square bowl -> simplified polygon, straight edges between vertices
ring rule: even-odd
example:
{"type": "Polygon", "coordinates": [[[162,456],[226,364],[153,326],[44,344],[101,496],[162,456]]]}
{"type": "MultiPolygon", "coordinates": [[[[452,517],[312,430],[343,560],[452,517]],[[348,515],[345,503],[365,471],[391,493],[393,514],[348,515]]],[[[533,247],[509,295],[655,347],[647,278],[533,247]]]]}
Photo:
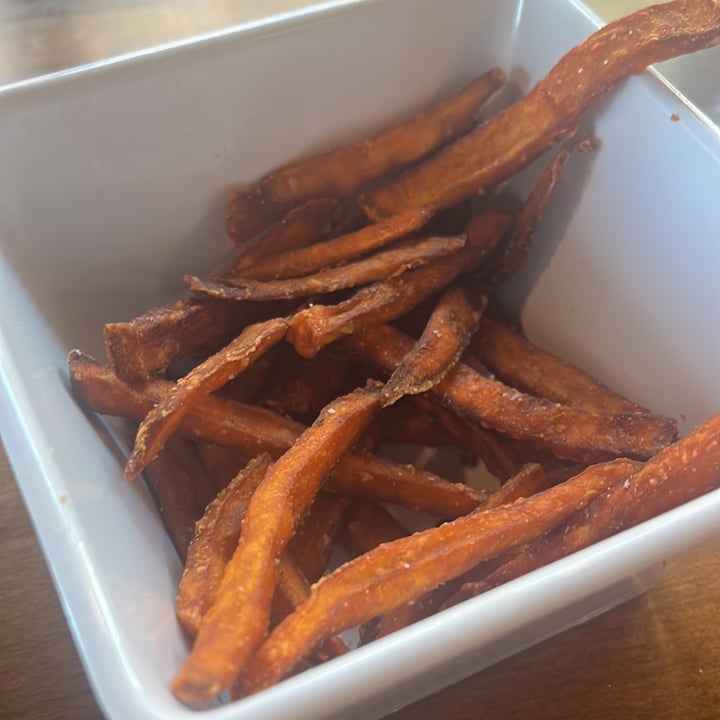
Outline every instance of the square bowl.
{"type": "MultiPolygon", "coordinates": [[[[172,612],[181,567],[144,487],[122,481],[124,454],[111,425],[87,416],[69,393],[65,357],[74,346],[102,356],[102,323],[122,320],[181,295],[183,273],[203,274],[229,251],[223,225],[225,194],[288,160],[363,136],[444,96],[481,71],[500,65],[523,90],[533,85],[565,51],[594,31],[599,21],[577,1],[344,0],[125,59],[14,86],[0,93],[0,382],[2,436],[92,687],[108,718],[187,718],[198,714],[175,701],[167,686],[188,652],[172,612]]],[[[720,203],[720,133],[654,73],[646,73],[623,83],[586,118],[603,145],[590,164],[571,163],[552,200],[524,271],[514,279],[507,296],[531,338],[652,409],[679,418],[684,431],[720,409],[720,335],[708,331],[720,302],[720,203]]],[[[716,532],[720,493],[714,492],[574,555],[237,703],[202,711],[213,718],[373,717],[391,711],[617,604],[639,590],[660,563],[716,532]]],[[[525,190],[532,168],[513,182],[525,190]]]]}

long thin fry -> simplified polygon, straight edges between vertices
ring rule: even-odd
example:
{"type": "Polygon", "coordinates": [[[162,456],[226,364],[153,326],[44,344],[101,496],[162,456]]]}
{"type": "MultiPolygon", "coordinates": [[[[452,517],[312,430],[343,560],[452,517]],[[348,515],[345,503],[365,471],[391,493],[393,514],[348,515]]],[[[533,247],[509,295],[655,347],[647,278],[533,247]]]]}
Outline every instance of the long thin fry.
{"type": "MultiPolygon", "coordinates": [[[[362,451],[348,452],[333,470],[329,485],[333,490],[382,502],[391,502],[446,518],[456,517],[471,511],[484,502],[486,495],[465,485],[450,482],[430,472],[390,461],[362,451]]],[[[246,405],[215,396],[209,396],[197,402],[181,421],[178,431],[187,436],[242,449],[251,456],[267,451],[276,459],[293,445],[306,426],[260,407],[246,405]]],[[[90,356],[79,351],[74,351],[67,357],[73,391],[80,403],[100,413],[138,420],[142,419],[155,403],[162,401],[173,384],[160,380],[145,383],[140,390],[121,382],[108,368],[102,366],[90,356]]]]}
{"type": "Polygon", "coordinates": [[[165,448],[163,452],[148,466],[145,476],[145,481],[170,538],[180,559],[184,562],[195,524],[216,493],[216,488],[194,443],[186,438],[175,437],[165,448]]]}
{"type": "Polygon", "coordinates": [[[519,211],[507,239],[494,257],[489,260],[488,267],[483,273],[484,283],[490,286],[500,285],[512,276],[523,264],[527,256],[532,239],[535,234],[554,189],[560,178],[563,167],[570,155],[577,149],[583,152],[589,152],[597,148],[599,142],[593,138],[572,139],[560,149],[539,175],[528,197],[519,211]]]}
{"type": "MultiPolygon", "coordinates": [[[[431,393],[444,404],[475,423],[500,431],[516,438],[543,441],[559,458],[591,463],[599,458],[626,456],[641,458],[649,457],[673,441],[677,433],[675,421],[647,413],[601,413],[585,411],[525,394],[500,382],[475,371],[463,363],[458,363],[440,383],[432,388],[431,393]]],[[[401,363],[404,356],[413,346],[413,340],[390,325],[365,328],[348,337],[343,344],[357,357],[390,373],[401,363]]]]}
{"type": "Polygon", "coordinates": [[[402,243],[352,263],[320,271],[308,276],[278,280],[260,281],[233,275],[227,275],[208,281],[192,276],[185,276],[185,283],[195,295],[226,300],[263,302],[270,300],[283,300],[300,298],[320,294],[328,294],[389,278],[397,277],[408,271],[457,252],[465,245],[465,238],[461,236],[450,238],[421,238],[402,243]]]}
{"type": "Polygon", "coordinates": [[[280,220],[266,231],[255,244],[243,246],[243,251],[233,264],[233,270],[240,271],[262,261],[263,258],[280,253],[287,254],[328,237],[340,227],[343,217],[342,207],[336,199],[328,198],[317,198],[309,201],[291,210],[280,220]]]}
{"type": "Polygon", "coordinates": [[[246,277],[258,280],[266,280],[305,276],[342,263],[346,263],[387,245],[396,240],[418,231],[432,218],[432,208],[412,208],[406,212],[333,239],[289,252],[274,254],[253,262],[249,267],[236,267],[237,271],[246,277]]]}
{"type": "Polygon", "coordinates": [[[249,322],[255,322],[247,316],[249,312],[257,312],[244,307],[194,299],[183,299],[170,306],[151,310],[128,322],[108,323],[104,328],[106,350],[110,363],[118,377],[133,382],[142,381],[163,372],[176,360],[186,357],[197,357],[214,352],[228,342],[249,322]]]}
{"type": "Polygon", "coordinates": [[[624,413],[648,412],[648,411],[606,387],[589,374],[565,361],[541,349],[508,326],[483,316],[480,322],[479,330],[471,339],[471,347],[495,374],[506,382],[522,391],[557,402],[592,411],[624,413]]]}
{"type": "Polygon", "coordinates": [[[509,553],[505,562],[476,578],[472,578],[462,587],[448,604],[454,604],[530,572],[707,493],[720,487],[720,415],[715,415],[673,444],[649,460],[626,479],[615,484],[565,525],[517,552],[509,553]]]}
{"type": "Polygon", "coordinates": [[[592,34],[588,39],[565,54],[543,79],[520,100],[467,135],[456,141],[427,161],[365,195],[360,201],[370,219],[378,219],[396,214],[407,208],[428,205],[447,207],[481,189],[489,188],[506,179],[529,163],[575,127],[580,116],[591,104],[622,78],[641,71],[651,64],[713,45],[720,41],[720,4],[715,0],[679,0],[649,7],[611,23],[592,34]]]}
{"type": "Polygon", "coordinates": [[[336,400],[325,408],[314,424],[303,433],[295,444],[270,467],[251,500],[245,516],[238,546],[226,569],[215,603],[205,617],[189,656],[172,682],[173,693],[180,699],[192,702],[211,698],[231,686],[237,675],[266,635],[270,614],[270,604],[277,582],[276,562],[293,533],[297,522],[311,504],[327,474],[362,432],[379,408],[378,386],[369,386],[336,400]]]}
{"type": "Polygon", "coordinates": [[[484,216],[484,223],[475,225],[477,232],[469,236],[465,247],[456,253],[423,267],[408,272],[396,278],[374,284],[360,289],[349,299],[336,305],[316,305],[299,311],[294,317],[288,332],[288,339],[299,354],[305,357],[312,357],[324,346],[362,327],[394,320],[418,305],[425,299],[447,285],[464,272],[469,272],[479,265],[494,247],[511,222],[511,217],[505,214],[492,212],[484,216]]]}
{"type": "Polygon", "coordinates": [[[404,395],[416,395],[425,392],[438,383],[458,361],[477,329],[486,300],[482,298],[476,303],[473,291],[464,284],[455,283],[444,292],[433,311],[421,336],[412,349],[403,359],[399,367],[393,371],[383,390],[383,406],[391,405],[404,395]]]}
{"type": "Polygon", "coordinates": [[[237,243],[251,238],[288,209],[308,199],[320,197],[350,197],[374,179],[416,161],[454,138],[459,137],[473,126],[475,112],[505,81],[504,72],[495,68],[474,80],[456,94],[405,122],[385,130],[370,140],[363,140],[336,150],[290,164],[266,176],[254,188],[237,191],[230,196],[226,217],[228,233],[237,243]]]}
{"type": "Polygon", "coordinates": [[[125,469],[125,476],[129,479],[136,477],[150,460],[154,458],[166,440],[176,428],[197,399],[206,396],[221,387],[236,376],[255,360],[283,339],[289,326],[289,318],[276,318],[271,320],[249,326],[226,347],[197,366],[174,385],[165,398],[152,409],[143,420],[138,430],[133,450],[125,469]]]}
{"type": "Polygon", "coordinates": [[[226,566],[236,547],[241,530],[241,524],[250,501],[272,461],[267,453],[252,460],[210,504],[196,525],[192,541],[189,546],[184,571],[179,584],[179,590],[176,602],[176,615],[183,628],[192,635],[196,634],[204,617],[215,601],[226,566]]]}
{"type": "Polygon", "coordinates": [[[542,535],[566,520],[586,506],[610,485],[608,479],[614,474],[603,465],[596,465],[568,482],[512,504],[473,514],[383,545],[345,564],[316,584],[309,599],[277,627],[258,651],[241,681],[246,690],[254,691],[272,684],[291,672],[296,663],[325,637],[356,625],[409,601],[476,565],[483,560],[542,535]]]}

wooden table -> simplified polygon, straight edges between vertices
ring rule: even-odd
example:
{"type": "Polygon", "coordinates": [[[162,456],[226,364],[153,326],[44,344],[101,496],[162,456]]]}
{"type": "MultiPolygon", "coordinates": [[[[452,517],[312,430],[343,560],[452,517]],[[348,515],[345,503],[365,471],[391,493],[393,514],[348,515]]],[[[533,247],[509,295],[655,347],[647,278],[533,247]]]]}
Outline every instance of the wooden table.
{"type": "MultiPolygon", "coordinates": [[[[684,558],[685,565],[643,596],[391,716],[397,720],[413,718],[460,720],[483,718],[585,719],[590,720],[625,718],[708,720],[720,718],[720,567],[720,540],[684,558]]],[[[0,452],[0,718],[95,720],[101,717],[86,681],[49,576],[4,453],[0,452]]],[[[238,3],[227,0],[126,0],[110,3],[105,0],[0,0],[0,84],[220,27],[243,18],[297,6],[298,0],[257,0],[238,3]]],[[[636,1],[595,0],[594,6],[608,10],[606,18],[643,3],[636,1]]]]}
{"type": "MultiPolygon", "coordinates": [[[[717,720],[720,713],[720,538],[712,546],[701,548],[684,558],[682,567],[663,579],[654,589],[586,624],[539,645],[391,716],[395,720],[477,720],[483,718],[550,720],[610,720],[630,718],[638,720],[717,720]]],[[[90,691],[32,529],[4,454],[0,449],[0,708],[0,719],[100,720],[101,716],[90,691]]]]}

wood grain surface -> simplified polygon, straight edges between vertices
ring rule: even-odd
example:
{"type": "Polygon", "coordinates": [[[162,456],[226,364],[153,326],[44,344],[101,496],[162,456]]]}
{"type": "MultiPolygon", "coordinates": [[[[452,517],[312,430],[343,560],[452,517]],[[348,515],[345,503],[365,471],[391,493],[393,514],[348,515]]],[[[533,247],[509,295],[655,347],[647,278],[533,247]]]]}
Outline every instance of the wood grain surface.
{"type": "MultiPolygon", "coordinates": [[[[581,626],[552,639],[390,716],[395,719],[464,720],[483,718],[559,720],[569,719],[604,720],[627,718],[662,720],[714,720],[720,717],[720,539],[683,557],[681,562],[649,592],[581,626]]],[[[102,717],[87,682],[46,567],[4,453],[0,447],[0,720],[97,720],[102,717]]],[[[116,0],[0,0],[0,84],[219,29],[269,13],[286,11],[304,3],[293,0],[116,0]]],[[[643,4],[637,0],[599,0],[589,3],[608,19],[643,4]]]]}

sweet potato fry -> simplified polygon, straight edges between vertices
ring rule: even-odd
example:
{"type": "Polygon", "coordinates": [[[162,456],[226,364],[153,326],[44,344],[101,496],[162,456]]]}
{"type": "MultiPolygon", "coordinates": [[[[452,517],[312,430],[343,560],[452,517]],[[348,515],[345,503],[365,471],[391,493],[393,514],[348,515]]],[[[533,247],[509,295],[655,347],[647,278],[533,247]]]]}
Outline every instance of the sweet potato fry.
{"type": "MultiPolygon", "coordinates": [[[[650,457],[675,439],[677,431],[675,421],[648,413],[599,413],[582,410],[525,394],[498,381],[478,373],[463,363],[458,363],[440,383],[431,389],[431,393],[445,405],[472,422],[507,434],[515,438],[542,441],[560,458],[588,463],[609,456],[650,457]]],[[[389,372],[394,370],[413,346],[413,340],[390,325],[363,328],[345,339],[342,345],[356,357],[389,372]]]]}
{"type": "Polygon", "coordinates": [[[461,236],[450,238],[419,238],[404,242],[352,263],[320,271],[308,276],[278,280],[260,281],[233,275],[227,275],[208,281],[192,276],[185,276],[185,283],[195,295],[226,300],[262,302],[272,300],[285,300],[332,293],[389,278],[395,278],[412,269],[421,267],[446,256],[456,253],[465,246],[465,238],[461,236]]]}
{"type": "Polygon", "coordinates": [[[527,256],[532,239],[539,225],[551,195],[560,178],[563,166],[573,151],[591,152],[598,147],[598,142],[594,137],[569,140],[556,154],[540,173],[528,197],[519,211],[506,240],[488,262],[488,267],[484,269],[483,278],[486,285],[497,286],[509,279],[523,264],[527,256]]]}
{"type": "Polygon", "coordinates": [[[505,78],[502,70],[494,69],[474,80],[456,94],[403,123],[383,131],[370,140],[363,140],[336,150],[290,164],[266,176],[254,188],[236,191],[229,199],[226,218],[228,234],[238,243],[250,239],[290,208],[311,198],[324,197],[346,198],[351,196],[371,181],[420,159],[444,144],[468,131],[474,123],[474,116],[479,107],[504,84],[505,78]]]}
{"type": "Polygon", "coordinates": [[[270,280],[305,276],[340,264],[349,262],[420,230],[432,217],[432,208],[414,208],[397,216],[364,227],[336,238],[288,252],[277,253],[253,262],[249,267],[237,267],[238,274],[258,280],[270,280]]]}
{"type": "Polygon", "coordinates": [[[295,444],[270,467],[248,506],[237,548],[227,567],[215,602],[203,620],[189,657],[172,682],[173,692],[179,699],[190,702],[208,699],[229,688],[256,648],[263,640],[268,629],[270,605],[277,582],[276,560],[284,550],[298,522],[312,502],[328,473],[345,451],[352,446],[379,408],[379,387],[370,386],[339,398],[325,408],[314,424],[303,433],[295,444]]]}
{"type": "Polygon", "coordinates": [[[292,252],[330,236],[341,227],[344,215],[341,204],[335,199],[327,198],[317,198],[309,201],[289,211],[283,218],[273,225],[252,245],[243,246],[243,251],[233,264],[233,270],[238,272],[259,262],[263,258],[280,253],[284,254],[292,252]]]}
{"type": "Polygon", "coordinates": [[[468,134],[451,144],[431,158],[386,184],[368,192],[360,200],[369,218],[378,219],[396,214],[407,208],[428,205],[447,207],[481,189],[487,189],[506,179],[532,161],[575,127],[580,116],[593,102],[624,77],[642,71],[651,64],[716,44],[720,38],[720,8],[715,0],[679,0],[645,9],[608,24],[563,56],[544,78],[521,99],[468,134]]]}
{"type": "Polygon", "coordinates": [[[360,498],[355,498],[346,510],[339,531],[338,540],[350,554],[357,556],[369,551],[381,544],[409,535],[408,531],[399,520],[380,504],[360,498]]]}
{"type": "Polygon", "coordinates": [[[597,465],[567,482],[512,504],[476,513],[383,545],[343,565],[314,585],[310,598],[276,628],[258,651],[240,681],[247,691],[255,691],[272,684],[291,672],[296,663],[309,652],[326,636],[347,629],[420,596],[440,584],[459,575],[480,562],[546,533],[581,510],[609,486],[607,466],[597,465]]]}
{"type": "Polygon", "coordinates": [[[374,284],[358,290],[351,298],[336,305],[316,305],[299,311],[294,317],[288,332],[288,339],[302,357],[312,357],[324,346],[366,325],[373,325],[394,320],[418,305],[425,299],[447,285],[464,272],[469,272],[479,265],[496,244],[511,222],[511,217],[505,214],[490,212],[484,218],[484,222],[476,224],[476,232],[468,237],[467,244],[462,250],[424,267],[410,271],[396,278],[374,284]]]}
{"type": "MultiPolygon", "coordinates": [[[[471,511],[484,501],[485,494],[464,485],[450,482],[430,472],[392,462],[368,453],[357,451],[347,453],[333,470],[329,485],[333,490],[382,502],[390,502],[446,518],[456,517],[471,511]]],[[[214,395],[198,401],[182,420],[178,429],[183,435],[243,449],[251,456],[267,451],[276,459],[292,446],[304,429],[303,425],[260,407],[240,404],[214,395]]],[[[67,357],[73,392],[80,403],[100,413],[139,420],[158,402],[164,398],[173,384],[158,379],[145,383],[141,389],[133,388],[119,380],[108,368],[102,366],[90,356],[79,351],[74,351],[67,357]]]]}
{"type": "Polygon", "coordinates": [[[148,465],[144,479],[179,558],[184,562],[195,525],[217,492],[213,479],[209,475],[201,456],[192,442],[184,438],[174,437],[167,445],[157,458],[148,465]]]}
{"type": "Polygon", "coordinates": [[[383,389],[383,406],[391,405],[404,395],[416,395],[425,392],[438,383],[459,360],[477,329],[486,300],[482,298],[476,299],[476,293],[465,284],[455,283],[446,290],[438,301],[420,338],[392,374],[383,389]]]}
{"type": "Polygon", "coordinates": [[[193,299],[183,299],[168,307],[154,309],[128,322],[108,323],[104,329],[106,351],[112,368],[119,377],[127,381],[138,382],[163,372],[176,360],[186,357],[198,357],[214,352],[232,339],[248,321],[248,312],[256,312],[240,306],[232,307],[227,304],[193,299]]]}
{"type": "Polygon", "coordinates": [[[485,364],[501,379],[522,391],[560,403],[591,411],[617,413],[635,413],[648,411],[619,394],[607,388],[586,372],[539,348],[521,335],[502,323],[483,317],[480,322],[479,330],[471,339],[471,347],[485,364]]]}
{"type": "Polygon", "coordinates": [[[511,503],[520,498],[525,498],[547,489],[550,485],[544,469],[539,463],[529,463],[520,468],[520,470],[496,490],[490,494],[483,509],[488,509],[511,503]]]}
{"type": "Polygon", "coordinates": [[[315,582],[326,570],[345,511],[352,501],[351,496],[321,491],[315,499],[307,514],[288,543],[288,553],[293,557],[306,578],[311,582],[315,582]]]}
{"type": "Polygon", "coordinates": [[[453,604],[509,581],[658,515],[720,487],[720,415],[715,415],[682,438],[615,483],[579,514],[543,538],[529,544],[519,552],[508,553],[503,563],[478,577],[470,579],[452,600],[453,604]]]}
{"type": "Polygon", "coordinates": [[[249,326],[226,347],[197,366],[174,385],[162,402],[158,403],[146,416],[141,423],[137,433],[134,447],[125,469],[125,476],[129,479],[136,477],[150,460],[154,458],[166,440],[175,429],[197,399],[208,395],[222,386],[241,372],[257,358],[283,339],[289,326],[289,318],[278,318],[249,326]]]}
{"type": "Polygon", "coordinates": [[[196,634],[204,617],[215,601],[226,566],[233,554],[241,531],[241,524],[252,496],[259,485],[272,461],[270,455],[264,454],[252,460],[235,477],[225,489],[218,494],[196,524],[193,537],[188,549],[186,564],[179,585],[179,590],[176,602],[176,615],[182,627],[192,635],[196,634]]]}

